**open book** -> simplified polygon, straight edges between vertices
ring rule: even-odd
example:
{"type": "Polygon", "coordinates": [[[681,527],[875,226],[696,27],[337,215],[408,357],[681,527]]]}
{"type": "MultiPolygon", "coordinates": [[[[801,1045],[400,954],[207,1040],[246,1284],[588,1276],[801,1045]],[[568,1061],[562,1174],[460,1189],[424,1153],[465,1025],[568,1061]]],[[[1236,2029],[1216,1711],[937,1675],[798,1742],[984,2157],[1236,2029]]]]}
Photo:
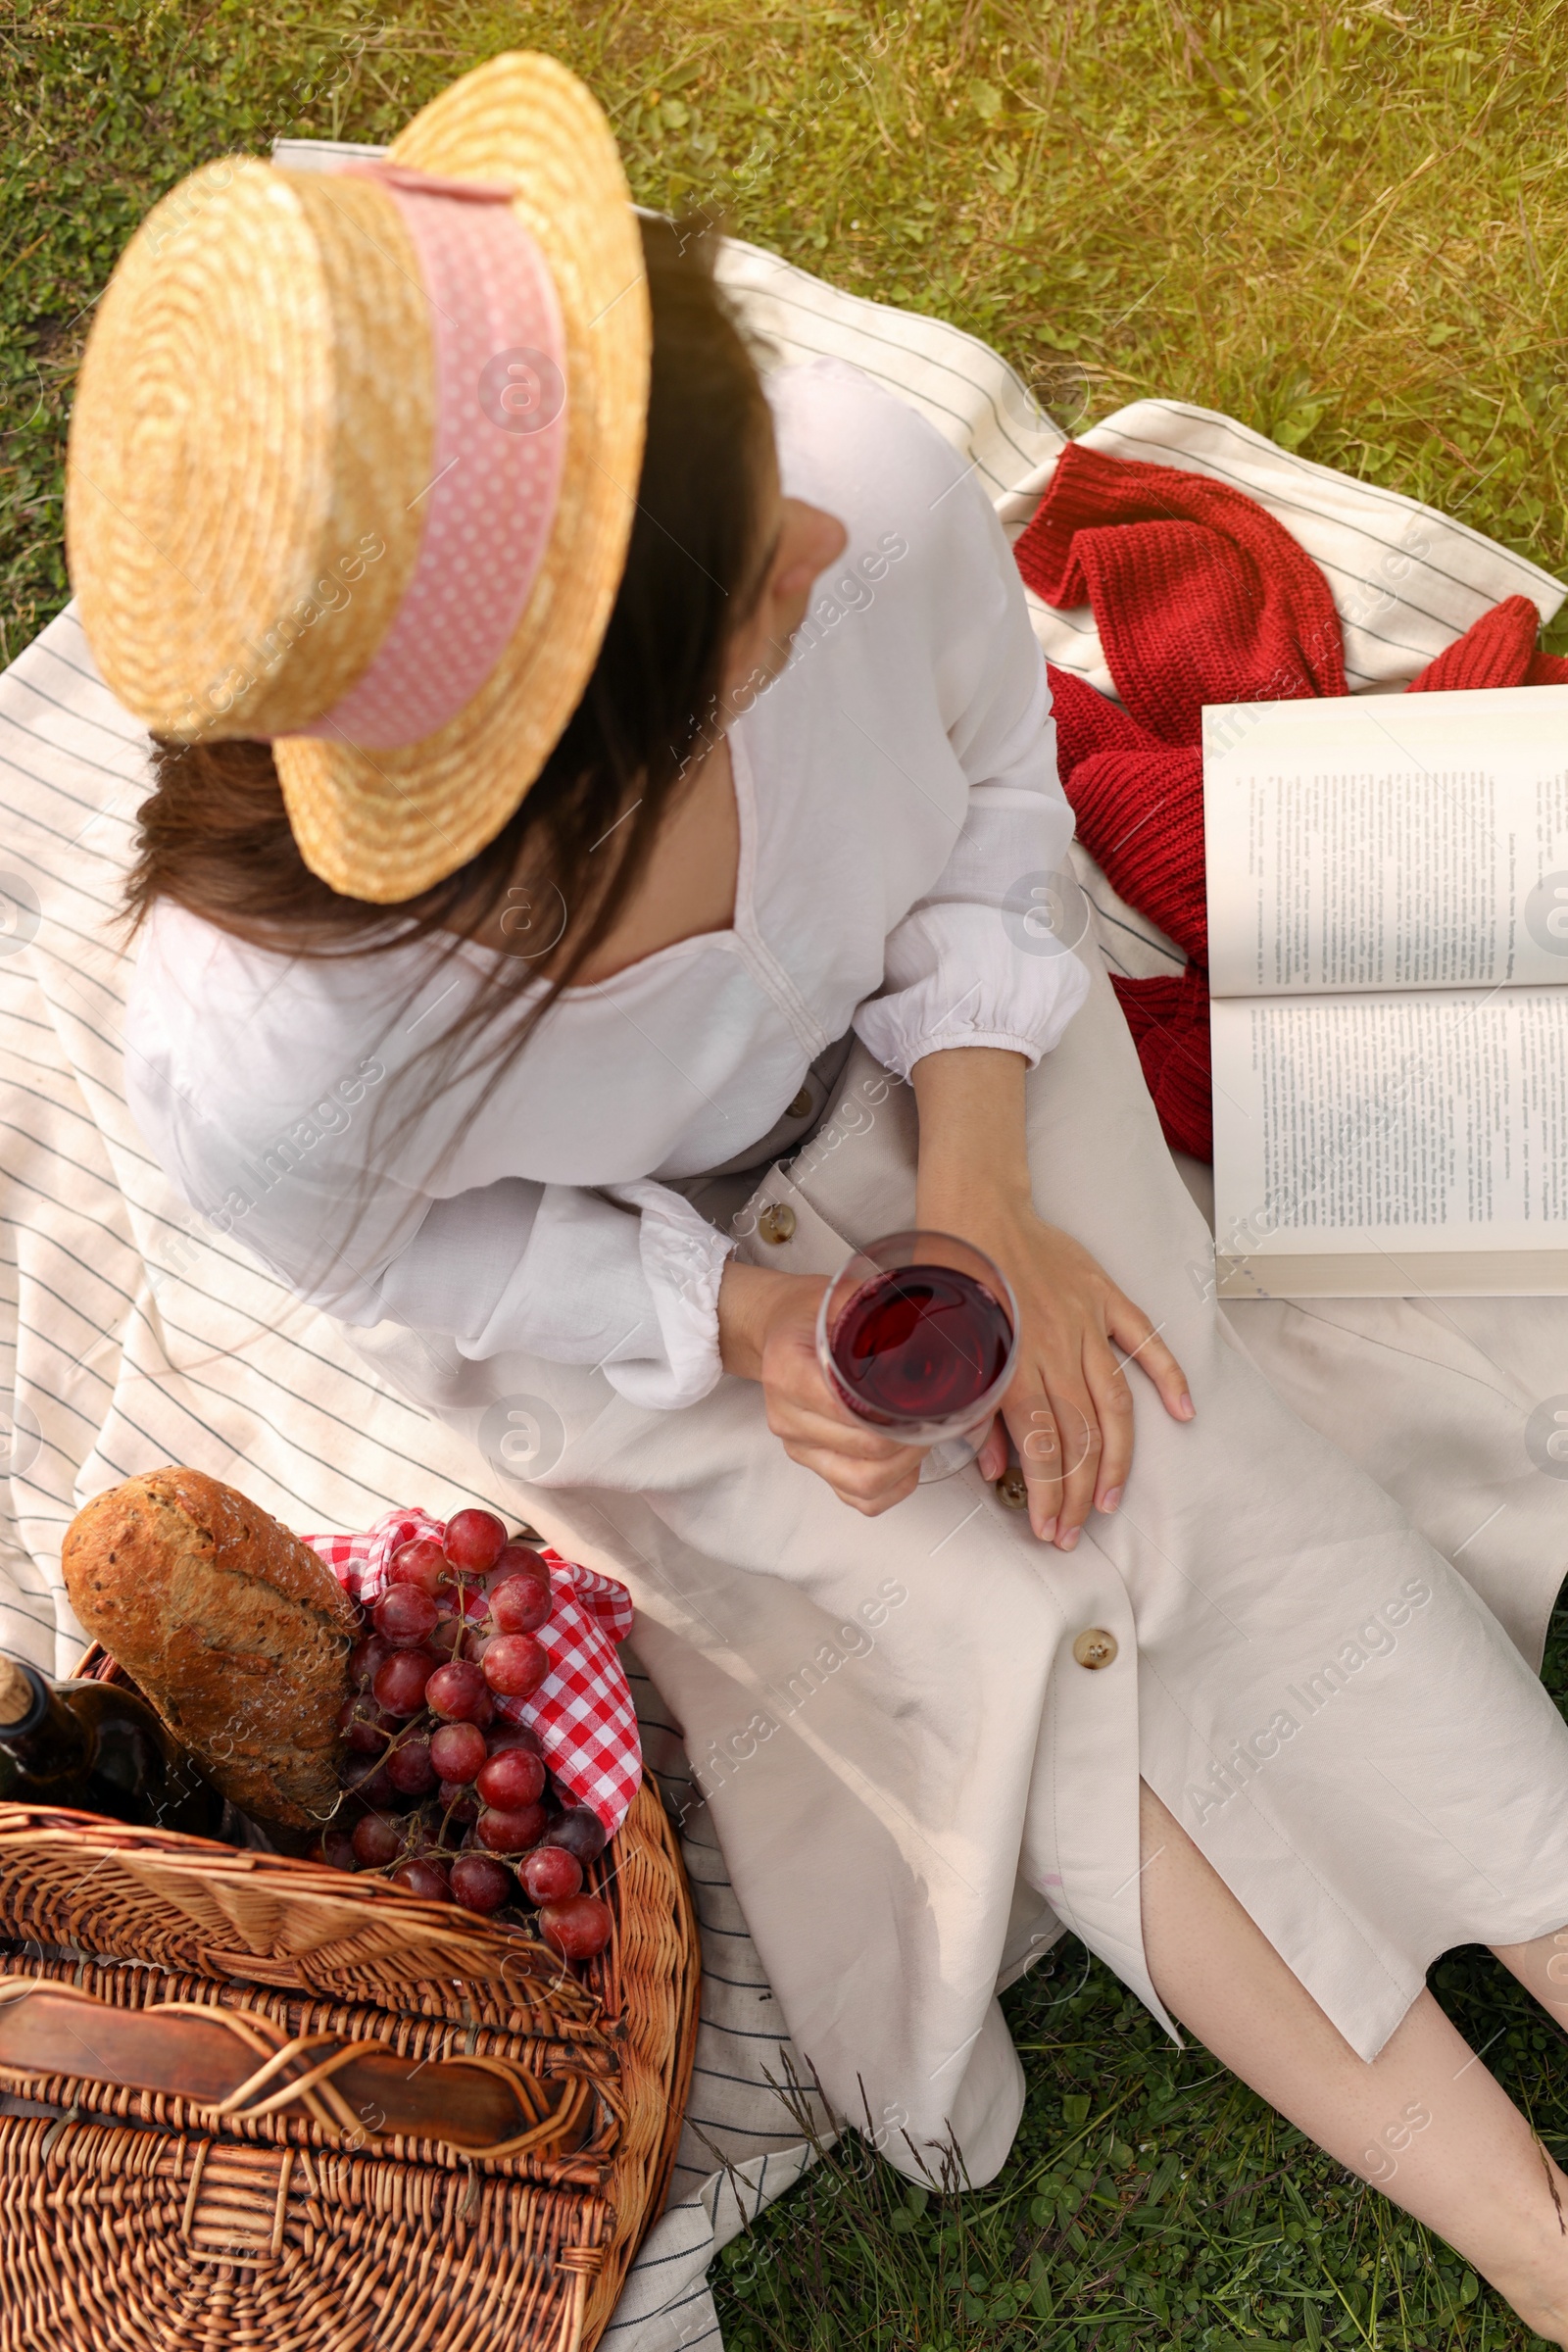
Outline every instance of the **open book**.
{"type": "Polygon", "coordinates": [[[1217,1287],[1228,1298],[1568,1294],[1568,685],[1214,707],[1204,710],[1204,784],[1212,1034],[1217,1287]]]}

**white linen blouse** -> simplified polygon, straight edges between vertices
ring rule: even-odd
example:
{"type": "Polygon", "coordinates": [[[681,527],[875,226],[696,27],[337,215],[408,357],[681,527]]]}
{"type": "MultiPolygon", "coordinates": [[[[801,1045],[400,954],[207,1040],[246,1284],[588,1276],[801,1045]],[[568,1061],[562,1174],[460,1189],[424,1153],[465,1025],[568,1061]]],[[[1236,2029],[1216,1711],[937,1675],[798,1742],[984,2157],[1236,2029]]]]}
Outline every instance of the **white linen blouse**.
{"type": "MultiPolygon", "coordinates": [[[[239,1240],[299,1295],[351,1326],[393,1322],[445,1335],[472,1359],[519,1348],[557,1362],[597,1366],[634,1405],[675,1408],[704,1396],[720,1377],[715,1299],[733,1245],[671,1185],[744,1157],[773,1131],[815,1058],[852,1028],[899,1079],[927,1053],[966,1045],[1017,1051],[1032,1064],[1056,1042],[1087,991],[1085,970],[1036,914],[1066,859],[1073,819],[1058,783],[1047,674],[1004,535],[973,473],[918,414],[849,364],[821,358],[767,377],[784,492],[834,513],[849,532],[841,564],[819,580],[787,667],[729,727],[741,845],[733,925],[662,948],[607,980],[569,989],[510,1067],[498,1072],[470,1048],[437,1086],[444,1027],[502,952],[455,939],[314,958],[258,950],[164,900],[146,924],[126,1017],[130,1105],[153,1152],[192,1207],[239,1240]]],[[[547,910],[519,909],[519,954],[554,944],[547,910]]]]}

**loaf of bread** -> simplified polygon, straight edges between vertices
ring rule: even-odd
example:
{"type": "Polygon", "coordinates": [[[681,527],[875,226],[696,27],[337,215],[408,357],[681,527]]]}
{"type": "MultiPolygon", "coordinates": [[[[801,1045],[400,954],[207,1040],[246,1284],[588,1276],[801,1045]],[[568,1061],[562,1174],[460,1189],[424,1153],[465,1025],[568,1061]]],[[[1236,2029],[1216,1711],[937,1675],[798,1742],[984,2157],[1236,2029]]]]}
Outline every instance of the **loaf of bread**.
{"type": "Polygon", "coordinates": [[[300,1827],[328,1815],[338,1795],[341,1743],[337,1719],[348,1693],[347,1653],[358,1634],[357,1611],[327,1567],[295,1536],[235,1490],[192,1469],[172,1467],[130,1479],[86,1503],[66,1532],[62,1567],[71,1603],[85,1631],[112,1652],[175,1736],[232,1803],[262,1819],[300,1827]]]}

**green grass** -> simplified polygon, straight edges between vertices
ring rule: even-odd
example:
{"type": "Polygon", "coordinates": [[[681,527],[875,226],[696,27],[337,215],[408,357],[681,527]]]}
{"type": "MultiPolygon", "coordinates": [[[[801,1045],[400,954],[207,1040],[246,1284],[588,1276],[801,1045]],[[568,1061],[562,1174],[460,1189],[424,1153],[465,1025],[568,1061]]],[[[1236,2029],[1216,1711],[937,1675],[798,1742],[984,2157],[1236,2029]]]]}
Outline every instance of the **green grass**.
{"type": "MultiPolygon", "coordinates": [[[[1196,2045],[1177,2052],[1135,1998],[1073,1941],[1004,2001],[1029,2075],[1029,2100],[1019,2138],[1004,2175],[988,2188],[945,2195],[911,2187],[853,2137],[719,2258],[720,2307],[727,2352],[835,2352],[861,2345],[885,2352],[977,2352],[988,2347],[1191,2347],[1193,2352],[1274,2347],[1521,2347],[1538,2345],[1447,2248],[1322,2156],[1196,2045]]],[[[1444,2003],[1479,2043],[1497,2035],[1489,2059],[1561,2157],[1565,2142],[1550,2125],[1563,2069],[1557,2034],[1487,1954],[1462,1953],[1436,1972],[1444,2003]]]]}
{"type": "MultiPolygon", "coordinates": [[[[1001,347],[1069,430],[1148,391],[1219,407],[1317,458],[1444,507],[1556,571],[1568,567],[1568,0],[1327,5],[1321,0],[925,0],[833,8],[787,0],[668,0],[664,7],[451,4],[50,0],[0,19],[0,657],[14,655],[68,595],[59,532],[64,421],[90,309],[132,226],[155,198],[207,157],[289,133],[383,139],[456,73],[510,44],[548,47],[586,75],[613,117],[639,201],[722,208],[730,227],[854,289],[953,318],[1001,347]]],[[[1008,2170],[986,2191],[921,2197],[852,2139],[722,2259],[718,2294],[731,2352],[962,2345],[966,2352],[1248,2344],[1513,2352],[1531,2341],[1457,2261],[1305,2145],[1197,2050],[1178,2056],[1110,1978],[1070,1947],[1007,1998],[1032,2093],[1008,2170]]],[[[1564,2070],[1545,2023],[1485,1956],[1458,1955],[1437,1971],[1440,1993],[1479,2044],[1555,2149],[1564,2070]]],[[[1557,1646],[1547,1679],[1568,1691],[1568,1645],[1557,1646]]]]}
{"type": "Polygon", "coordinates": [[[508,44],[548,46],[587,76],[615,120],[637,197],[661,207],[718,204],[734,228],[856,289],[952,318],[1000,345],[1070,428],[1149,390],[1218,406],[1318,458],[1430,500],[1556,569],[1568,562],[1565,101],[1568,38],[1564,0],[1454,0],[1334,7],[1328,0],[913,0],[831,8],[791,0],[676,0],[634,8],[385,0],[376,8],[281,0],[47,0],[1,22],[0,214],[0,627],[14,652],[67,595],[58,531],[63,422],[89,310],[129,231],[152,199],[215,151],[265,148],[277,131],[383,139],[455,73],[508,44]]]}

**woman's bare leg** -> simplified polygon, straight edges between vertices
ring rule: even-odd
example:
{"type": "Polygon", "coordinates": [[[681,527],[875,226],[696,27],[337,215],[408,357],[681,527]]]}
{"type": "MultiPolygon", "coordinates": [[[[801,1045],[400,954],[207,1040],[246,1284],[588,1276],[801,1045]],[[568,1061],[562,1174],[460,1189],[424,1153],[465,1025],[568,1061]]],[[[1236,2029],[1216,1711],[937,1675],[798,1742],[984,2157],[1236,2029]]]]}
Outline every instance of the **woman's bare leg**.
{"type": "Polygon", "coordinates": [[[1495,1955],[1550,2014],[1556,2024],[1568,2034],[1568,1928],[1556,1934],[1524,1944],[1493,1947],[1495,1955]]]}
{"type": "MultiPolygon", "coordinates": [[[[1524,2119],[1428,1993],[1424,1991],[1374,2062],[1366,2063],[1346,2042],[1164,1806],[1143,1787],[1143,1933],[1152,1982],[1171,2014],[1248,2084],[1345,2167],[1376,2185],[1454,2247],[1506,2297],[1529,2327],[1551,2342],[1568,2346],[1568,2179],[1551,2163],[1524,2119]]],[[[1568,2024],[1568,1984],[1557,1984],[1544,1973],[1551,1954],[1568,1951],[1548,1938],[1498,1956],[1568,2024]]]]}

